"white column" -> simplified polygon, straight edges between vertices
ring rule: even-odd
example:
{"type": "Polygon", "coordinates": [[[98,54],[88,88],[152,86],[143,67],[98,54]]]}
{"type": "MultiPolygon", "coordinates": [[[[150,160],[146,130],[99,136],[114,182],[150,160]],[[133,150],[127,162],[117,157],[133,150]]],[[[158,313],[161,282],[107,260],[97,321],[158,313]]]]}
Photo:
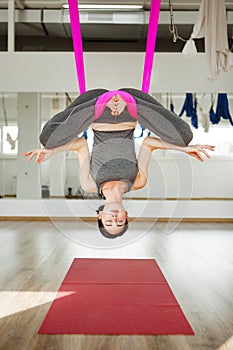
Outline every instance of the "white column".
{"type": "Polygon", "coordinates": [[[41,198],[40,173],[40,166],[33,161],[29,162],[29,161],[21,155],[28,150],[34,149],[39,147],[39,137],[41,125],[40,100],[41,97],[39,93],[18,93],[18,125],[19,129],[18,138],[18,147],[17,170],[17,198],[22,199],[37,199],[41,198]]]}
{"type": "Polygon", "coordinates": [[[50,178],[49,185],[50,193],[50,197],[64,197],[65,195],[65,189],[66,175],[65,156],[65,152],[61,152],[63,153],[58,153],[53,156],[50,161],[50,178]]]}
{"type": "MultiPolygon", "coordinates": [[[[50,161],[50,165],[49,182],[50,197],[65,197],[66,170],[65,151],[64,153],[59,153],[52,157],[50,161]]],[[[57,101],[55,101],[52,97],[51,102],[51,116],[55,115],[57,113],[62,110],[66,107],[65,98],[61,98],[57,101]],[[56,103],[59,102],[58,104],[56,103]]],[[[55,100],[57,100],[56,97],[55,100]]]]}
{"type": "Polygon", "coordinates": [[[14,0],[8,0],[8,52],[14,52],[15,48],[15,17],[14,10],[15,12],[14,0]]]}
{"type": "MultiPolygon", "coordinates": [[[[42,124],[43,124],[53,115],[51,109],[51,98],[41,95],[41,112],[42,124]]],[[[42,187],[44,185],[49,186],[50,170],[50,165],[51,159],[50,159],[45,162],[41,163],[41,183],[42,187]]]]}

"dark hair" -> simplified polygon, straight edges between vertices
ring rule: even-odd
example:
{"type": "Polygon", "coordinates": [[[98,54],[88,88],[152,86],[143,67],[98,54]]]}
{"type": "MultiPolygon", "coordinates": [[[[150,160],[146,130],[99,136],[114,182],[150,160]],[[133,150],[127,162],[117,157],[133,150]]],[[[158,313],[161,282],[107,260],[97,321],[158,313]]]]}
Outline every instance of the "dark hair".
{"type": "MultiPolygon", "coordinates": [[[[105,238],[109,238],[112,239],[123,235],[128,229],[128,219],[126,219],[125,224],[123,227],[123,228],[119,233],[115,235],[108,233],[108,232],[104,227],[103,223],[101,219],[98,219],[98,227],[100,232],[105,238]]],[[[98,213],[100,212],[98,211],[103,211],[104,205],[102,205],[95,211],[98,213]]]]}

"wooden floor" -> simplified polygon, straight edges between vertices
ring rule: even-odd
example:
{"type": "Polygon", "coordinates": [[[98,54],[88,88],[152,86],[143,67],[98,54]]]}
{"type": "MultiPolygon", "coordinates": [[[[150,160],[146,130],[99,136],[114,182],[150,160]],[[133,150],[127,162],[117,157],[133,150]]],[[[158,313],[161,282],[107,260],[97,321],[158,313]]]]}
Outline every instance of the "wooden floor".
{"type": "Polygon", "coordinates": [[[114,243],[112,248],[99,237],[93,223],[87,223],[61,222],[57,223],[43,222],[0,222],[0,281],[1,285],[0,298],[0,350],[7,350],[77,350],[81,349],[86,350],[148,350],[154,349],[163,350],[233,350],[233,223],[184,223],[176,227],[170,227],[165,223],[152,224],[143,222],[132,223],[128,237],[122,244],[120,240],[114,243]],[[96,336],[74,335],[37,335],[38,330],[57,291],[74,257],[137,258],[153,258],[157,261],[194,331],[196,336],[96,336]]]}

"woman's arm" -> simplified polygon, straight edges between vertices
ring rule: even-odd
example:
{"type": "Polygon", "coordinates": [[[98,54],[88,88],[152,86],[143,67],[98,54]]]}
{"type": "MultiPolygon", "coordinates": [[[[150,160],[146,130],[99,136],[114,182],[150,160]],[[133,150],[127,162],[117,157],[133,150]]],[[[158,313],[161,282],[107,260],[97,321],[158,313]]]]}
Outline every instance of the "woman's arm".
{"type": "Polygon", "coordinates": [[[138,174],[136,178],[132,187],[132,190],[137,190],[141,188],[145,187],[146,183],[147,183],[148,173],[149,164],[151,159],[151,156],[153,151],[149,146],[147,143],[147,138],[145,138],[140,148],[139,154],[138,157],[138,174]]]}
{"type": "Polygon", "coordinates": [[[23,154],[24,157],[29,156],[29,161],[35,156],[36,158],[35,163],[41,163],[52,157],[54,154],[65,151],[76,151],[78,154],[79,165],[80,171],[80,184],[84,191],[89,192],[96,192],[96,185],[90,174],[90,156],[88,147],[87,142],[83,137],[73,140],[66,144],[52,149],[41,148],[30,151],[23,154]]]}
{"type": "Polygon", "coordinates": [[[204,154],[207,158],[211,158],[210,157],[206,150],[214,151],[215,147],[216,146],[208,145],[203,145],[199,144],[186,146],[185,147],[176,145],[155,137],[148,137],[144,140],[147,146],[151,151],[151,152],[158,149],[170,150],[174,150],[183,152],[197,159],[202,162],[204,161],[203,156],[204,154]]]}
{"type": "Polygon", "coordinates": [[[141,146],[138,158],[138,165],[139,171],[136,179],[132,188],[132,190],[136,190],[142,188],[146,185],[148,176],[148,170],[151,157],[153,151],[161,149],[168,150],[175,150],[183,152],[197,159],[202,162],[204,161],[203,156],[204,154],[207,158],[211,158],[210,157],[206,150],[214,151],[215,146],[207,145],[192,145],[185,147],[175,145],[154,137],[146,137],[143,142],[141,146]]]}
{"type": "Polygon", "coordinates": [[[97,187],[95,182],[92,178],[90,172],[90,155],[87,142],[83,137],[82,140],[81,148],[80,145],[76,145],[78,146],[77,148],[75,144],[72,149],[78,153],[80,178],[80,184],[83,190],[87,192],[95,192],[97,191],[97,187]]]}
{"type": "Polygon", "coordinates": [[[36,163],[40,163],[45,161],[52,157],[55,154],[60,152],[73,150],[78,151],[84,144],[85,139],[83,138],[79,138],[73,140],[66,144],[62,146],[57,147],[50,149],[44,148],[40,148],[36,149],[23,153],[24,158],[25,157],[30,157],[27,159],[31,160],[34,157],[36,157],[35,161],[36,163]]]}

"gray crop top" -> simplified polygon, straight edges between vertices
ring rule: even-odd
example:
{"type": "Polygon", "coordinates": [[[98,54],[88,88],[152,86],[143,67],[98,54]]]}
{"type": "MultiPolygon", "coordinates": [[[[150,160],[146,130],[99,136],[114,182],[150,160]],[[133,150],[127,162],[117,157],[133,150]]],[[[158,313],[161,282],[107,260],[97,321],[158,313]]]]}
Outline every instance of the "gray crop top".
{"type": "Polygon", "coordinates": [[[113,124],[127,122],[137,122],[137,120],[132,117],[129,113],[126,106],[122,113],[118,116],[113,116],[111,113],[111,112],[110,108],[106,107],[101,115],[98,119],[93,121],[95,123],[109,123],[113,124]]]}
{"type": "Polygon", "coordinates": [[[122,181],[126,182],[128,186],[126,192],[130,191],[138,173],[138,166],[133,139],[134,129],[118,131],[98,131],[94,130],[94,140],[91,158],[90,172],[92,177],[96,183],[98,194],[101,195],[101,189],[104,183],[111,181],[122,181]]]}

